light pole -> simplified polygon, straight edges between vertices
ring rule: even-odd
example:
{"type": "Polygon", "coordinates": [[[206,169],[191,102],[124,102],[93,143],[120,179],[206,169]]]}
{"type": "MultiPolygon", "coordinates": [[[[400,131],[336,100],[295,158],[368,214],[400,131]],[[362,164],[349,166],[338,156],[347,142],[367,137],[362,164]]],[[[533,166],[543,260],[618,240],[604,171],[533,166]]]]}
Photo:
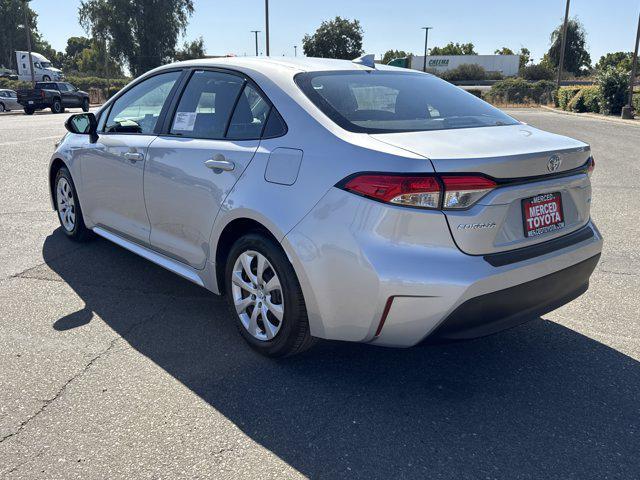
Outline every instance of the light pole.
{"type": "Polygon", "coordinates": [[[253,30],[250,32],[254,33],[255,37],[255,50],[256,58],[258,55],[258,33],[262,32],[257,30],[253,30]]]}
{"type": "Polygon", "coordinates": [[[29,22],[28,17],[28,0],[24,0],[23,4],[25,29],[27,38],[27,42],[29,58],[29,62],[31,78],[32,83],[35,88],[35,76],[33,68],[32,52],[31,39],[31,31],[29,22]]]}
{"type": "Polygon", "coordinates": [[[297,57],[297,45],[294,45],[294,56],[297,57]]]}
{"type": "Polygon", "coordinates": [[[634,118],[633,101],[633,94],[635,79],[637,71],[638,57],[638,53],[640,41],[640,15],[639,13],[638,23],[638,27],[635,46],[633,58],[631,74],[629,84],[629,92],[628,105],[623,109],[622,113],[622,117],[632,119],[634,118]]]}
{"type": "Polygon", "coordinates": [[[557,77],[557,87],[559,90],[560,86],[565,54],[567,32],[568,26],[568,20],[570,4],[570,0],[567,0],[563,27],[562,31],[561,48],[559,62],[557,77]]]}
{"type": "Polygon", "coordinates": [[[269,0],[265,0],[265,14],[266,32],[265,30],[266,38],[266,56],[270,56],[270,50],[269,29],[269,0]]]}
{"type": "Polygon", "coordinates": [[[434,27],[422,27],[423,30],[425,30],[425,43],[424,48],[423,67],[423,71],[426,72],[426,59],[427,55],[428,35],[428,31],[434,27]]]}

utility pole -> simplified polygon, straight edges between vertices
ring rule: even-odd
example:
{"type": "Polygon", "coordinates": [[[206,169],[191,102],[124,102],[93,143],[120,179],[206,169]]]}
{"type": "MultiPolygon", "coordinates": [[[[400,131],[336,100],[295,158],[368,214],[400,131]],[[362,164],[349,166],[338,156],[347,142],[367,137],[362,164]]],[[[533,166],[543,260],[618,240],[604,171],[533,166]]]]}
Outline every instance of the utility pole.
{"type": "Polygon", "coordinates": [[[257,57],[259,53],[258,50],[258,33],[260,33],[261,32],[257,30],[253,30],[250,32],[254,33],[255,37],[255,53],[257,57]]]}
{"type": "Polygon", "coordinates": [[[425,30],[425,41],[424,48],[423,67],[423,71],[426,72],[426,59],[427,55],[428,35],[428,31],[434,27],[423,27],[421,28],[425,30]]]}
{"type": "Polygon", "coordinates": [[[638,53],[640,41],[640,15],[639,13],[638,23],[638,27],[633,58],[631,74],[629,84],[629,92],[628,105],[622,109],[622,118],[634,119],[633,99],[635,79],[637,71],[638,57],[638,53]]]}
{"type": "Polygon", "coordinates": [[[294,45],[294,56],[297,57],[297,45],[294,45]]]}
{"type": "Polygon", "coordinates": [[[28,0],[23,0],[24,17],[25,29],[27,38],[27,42],[29,58],[29,64],[32,84],[35,89],[35,76],[33,68],[32,50],[31,41],[31,29],[28,18],[28,0]]]}
{"type": "Polygon", "coordinates": [[[266,56],[270,56],[270,49],[269,28],[269,0],[265,0],[265,14],[266,32],[265,30],[266,38],[266,56]]]}
{"type": "Polygon", "coordinates": [[[559,89],[561,80],[562,72],[564,64],[564,60],[566,45],[566,41],[568,25],[568,20],[570,4],[570,0],[566,0],[566,7],[563,27],[562,31],[561,48],[559,62],[557,77],[557,89],[559,89]]]}

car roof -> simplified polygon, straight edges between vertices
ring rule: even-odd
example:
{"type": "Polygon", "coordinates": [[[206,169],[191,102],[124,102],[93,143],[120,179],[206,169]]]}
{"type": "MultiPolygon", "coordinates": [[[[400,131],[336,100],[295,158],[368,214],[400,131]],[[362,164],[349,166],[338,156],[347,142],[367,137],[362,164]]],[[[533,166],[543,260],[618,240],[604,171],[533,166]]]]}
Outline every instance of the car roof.
{"type": "MultiPolygon", "coordinates": [[[[222,57],[218,58],[206,58],[175,63],[160,68],[169,68],[178,66],[205,67],[239,68],[244,70],[265,71],[279,71],[284,74],[295,74],[300,72],[317,71],[356,70],[370,70],[370,68],[357,64],[350,60],[330,59],[326,58],[304,57],[222,57]]],[[[376,63],[376,69],[385,70],[407,70],[376,63]]]]}

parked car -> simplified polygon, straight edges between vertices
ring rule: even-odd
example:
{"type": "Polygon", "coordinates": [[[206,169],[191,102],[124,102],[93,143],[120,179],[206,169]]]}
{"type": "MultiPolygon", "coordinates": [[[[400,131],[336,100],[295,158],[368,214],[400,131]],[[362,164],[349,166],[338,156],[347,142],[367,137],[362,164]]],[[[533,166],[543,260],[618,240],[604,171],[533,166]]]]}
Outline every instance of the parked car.
{"type": "Polygon", "coordinates": [[[602,238],[590,217],[592,156],[588,144],[526,125],[468,93],[429,74],[375,64],[368,57],[360,60],[227,58],[195,60],[161,67],[143,75],[106,103],[97,113],[70,116],[66,135],[51,158],[49,176],[52,204],[57,211],[63,231],[71,240],[85,240],[93,232],[213,292],[226,295],[240,332],[250,345],[265,355],[284,356],[306,349],[317,337],[407,348],[426,339],[460,340],[490,334],[553,310],[584,293],[602,250],[602,238]]]}
{"type": "Polygon", "coordinates": [[[18,101],[24,109],[25,114],[30,115],[35,111],[50,108],[53,113],[63,113],[66,108],[80,107],[83,111],[88,112],[90,106],[88,93],[80,90],[69,83],[65,82],[37,82],[34,89],[24,89],[17,92],[18,101]]]}
{"type": "Polygon", "coordinates": [[[21,109],[22,107],[17,101],[17,95],[15,91],[8,89],[0,89],[0,113],[2,112],[21,109]]]}

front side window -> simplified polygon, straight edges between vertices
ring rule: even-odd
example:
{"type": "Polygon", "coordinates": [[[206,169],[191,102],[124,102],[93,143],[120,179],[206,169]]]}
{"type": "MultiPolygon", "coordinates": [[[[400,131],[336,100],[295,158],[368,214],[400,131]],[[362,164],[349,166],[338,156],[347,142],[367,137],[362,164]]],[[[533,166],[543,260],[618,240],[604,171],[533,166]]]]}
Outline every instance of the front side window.
{"type": "Polygon", "coordinates": [[[385,133],[496,126],[518,124],[516,120],[474,96],[434,76],[418,73],[383,71],[338,71],[334,72],[311,72],[299,74],[295,77],[296,83],[319,109],[341,127],[353,132],[370,133],[385,133]]]}
{"type": "Polygon", "coordinates": [[[162,109],[177,80],[181,74],[180,70],[156,75],[143,81],[130,89],[115,101],[107,118],[104,131],[111,133],[124,133],[153,134],[162,109]]]}
{"type": "Polygon", "coordinates": [[[226,128],[232,111],[245,82],[243,78],[239,76],[216,71],[195,71],[192,76],[181,98],[174,116],[171,128],[171,134],[194,138],[213,139],[220,139],[224,138],[226,128]]]}

